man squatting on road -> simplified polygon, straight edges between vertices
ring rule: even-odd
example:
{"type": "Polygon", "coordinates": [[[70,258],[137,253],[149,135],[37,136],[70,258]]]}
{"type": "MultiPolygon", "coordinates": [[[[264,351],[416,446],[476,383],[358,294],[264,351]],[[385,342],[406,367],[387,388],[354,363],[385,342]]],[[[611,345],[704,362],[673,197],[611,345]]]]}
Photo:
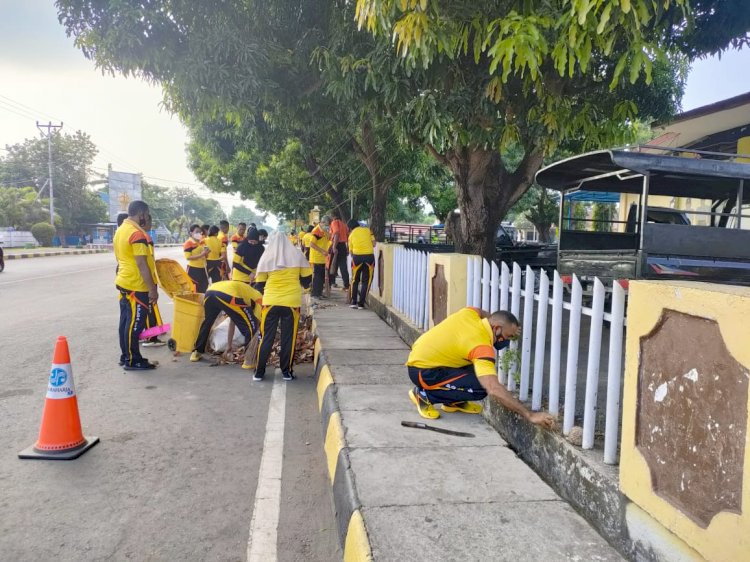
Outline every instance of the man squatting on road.
{"type": "Polygon", "coordinates": [[[482,406],[473,402],[484,399],[488,394],[496,399],[506,408],[515,412],[534,424],[550,429],[555,426],[555,418],[547,413],[530,411],[498,382],[496,371],[496,354],[518,338],[520,331],[518,320],[512,313],[505,311],[489,313],[473,307],[466,307],[451,315],[418,338],[413,346],[407,362],[408,374],[415,387],[409,391],[409,396],[421,416],[428,419],[437,419],[441,414],[434,408],[434,404],[441,404],[444,412],[482,413],[482,406]]]}

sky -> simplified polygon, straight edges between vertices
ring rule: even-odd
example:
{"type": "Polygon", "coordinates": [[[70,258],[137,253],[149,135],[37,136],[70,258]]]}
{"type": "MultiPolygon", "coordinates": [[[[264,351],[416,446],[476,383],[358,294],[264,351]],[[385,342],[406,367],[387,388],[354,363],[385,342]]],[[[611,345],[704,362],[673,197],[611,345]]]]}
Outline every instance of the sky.
{"type": "MultiPolygon", "coordinates": [[[[57,13],[53,0],[0,0],[0,155],[5,146],[39,135],[34,121],[64,122],[64,131],[84,130],[101,151],[94,165],[96,171],[104,173],[110,162],[115,170],[142,173],[147,181],[167,186],[185,186],[217,199],[228,213],[233,205],[244,203],[237,197],[226,194],[211,194],[200,185],[188,167],[185,148],[188,139],[185,127],[161,107],[162,95],[160,87],[135,79],[104,75],[76,48],[57,19],[57,13]]],[[[750,49],[737,52],[727,52],[722,57],[696,61],[689,76],[682,106],[684,111],[750,91],[750,49]]]]}

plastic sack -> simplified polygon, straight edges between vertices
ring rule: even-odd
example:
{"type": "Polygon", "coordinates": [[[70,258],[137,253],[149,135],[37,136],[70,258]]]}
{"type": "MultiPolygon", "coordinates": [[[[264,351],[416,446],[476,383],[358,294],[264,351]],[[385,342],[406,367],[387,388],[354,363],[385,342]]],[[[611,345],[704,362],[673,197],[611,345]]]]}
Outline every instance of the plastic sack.
{"type": "MultiPolygon", "coordinates": [[[[225,317],[222,321],[217,324],[215,324],[209,335],[209,346],[214,352],[221,353],[226,352],[229,327],[231,321],[229,317],[225,317]]],[[[235,327],[232,343],[233,348],[236,348],[244,344],[244,338],[240,330],[235,327]]]]}

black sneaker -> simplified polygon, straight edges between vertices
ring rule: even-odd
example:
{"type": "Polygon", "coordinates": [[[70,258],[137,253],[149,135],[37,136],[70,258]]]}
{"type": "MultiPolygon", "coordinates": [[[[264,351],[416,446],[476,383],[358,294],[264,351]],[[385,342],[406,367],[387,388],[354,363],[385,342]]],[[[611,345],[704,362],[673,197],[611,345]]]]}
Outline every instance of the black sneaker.
{"type": "Polygon", "coordinates": [[[126,364],[123,366],[124,370],[151,370],[156,369],[156,365],[146,360],[136,362],[130,364],[130,365],[126,364]]]}
{"type": "Polygon", "coordinates": [[[289,372],[285,373],[283,373],[282,377],[284,381],[291,381],[295,379],[296,378],[293,373],[289,372]]]}
{"type": "Polygon", "coordinates": [[[263,381],[264,377],[264,373],[258,373],[256,370],[256,372],[254,375],[252,380],[257,382],[259,381],[263,381]]]}

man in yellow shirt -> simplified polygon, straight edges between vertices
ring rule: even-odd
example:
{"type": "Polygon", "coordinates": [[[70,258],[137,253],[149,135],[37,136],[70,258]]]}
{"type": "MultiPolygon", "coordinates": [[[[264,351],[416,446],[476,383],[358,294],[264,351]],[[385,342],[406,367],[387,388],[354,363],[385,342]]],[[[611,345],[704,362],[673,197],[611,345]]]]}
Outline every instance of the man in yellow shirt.
{"type": "Polygon", "coordinates": [[[260,326],[262,340],[259,349],[254,381],[260,381],[264,378],[267,360],[270,356],[278,327],[280,327],[280,341],[279,364],[284,381],[294,380],[293,365],[303,288],[307,289],[310,285],[312,277],[312,271],[300,250],[294,247],[282,233],[274,233],[270,240],[268,248],[258,263],[256,285],[263,293],[263,303],[260,326]]]}
{"type": "Polygon", "coordinates": [[[444,412],[482,413],[482,406],[473,402],[484,399],[488,395],[493,396],[506,408],[515,412],[529,421],[546,428],[554,428],[555,418],[547,413],[530,411],[498,382],[496,371],[496,353],[518,337],[520,330],[517,318],[508,311],[498,311],[491,314],[473,307],[466,307],[453,314],[426,332],[415,341],[407,362],[409,376],[415,387],[409,391],[409,396],[421,416],[428,419],[436,419],[441,415],[432,404],[441,404],[444,412]]]}
{"type": "Polygon", "coordinates": [[[216,319],[221,312],[225,312],[244,336],[246,348],[251,339],[258,328],[257,316],[260,309],[259,303],[262,302],[262,294],[248,284],[238,281],[219,281],[212,284],[207,292],[203,303],[205,316],[200,328],[190,360],[195,363],[201,359],[201,354],[205,353],[211,329],[216,319]]]}
{"type": "Polygon", "coordinates": [[[149,261],[150,253],[149,237],[144,228],[148,222],[149,208],[145,202],[136,200],[131,202],[128,207],[128,217],[116,231],[113,241],[114,252],[118,265],[115,283],[119,293],[120,311],[119,334],[121,352],[120,363],[127,370],[146,370],[153,369],[157,366],[141,356],[139,349],[139,336],[145,327],[150,304],[157,304],[158,292],[153,265],[149,261]]]}
{"type": "Polygon", "coordinates": [[[347,225],[349,229],[348,246],[352,259],[352,281],[349,294],[350,308],[363,309],[372,281],[374,269],[374,254],[373,235],[369,228],[360,226],[357,220],[351,219],[347,225]]]}
{"type": "Polygon", "coordinates": [[[230,240],[233,251],[236,252],[239,244],[244,240],[247,226],[244,222],[240,222],[237,226],[237,233],[233,234],[230,240]]]}

